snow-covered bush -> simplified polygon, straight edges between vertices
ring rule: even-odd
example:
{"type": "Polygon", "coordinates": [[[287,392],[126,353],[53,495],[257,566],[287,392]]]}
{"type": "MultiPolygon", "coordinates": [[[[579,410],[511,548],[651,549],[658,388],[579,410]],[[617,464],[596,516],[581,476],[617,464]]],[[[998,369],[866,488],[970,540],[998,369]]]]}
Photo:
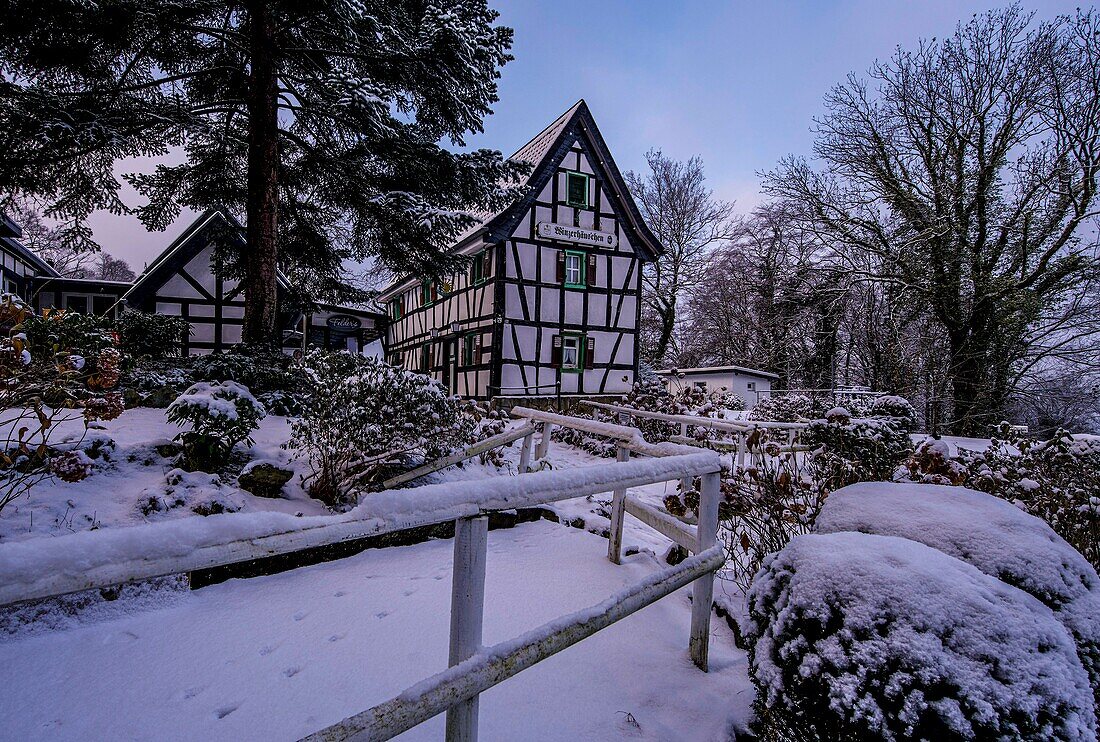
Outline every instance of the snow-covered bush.
{"type": "MultiPolygon", "coordinates": [[[[757,465],[739,469],[726,460],[721,480],[719,515],[722,525],[720,536],[726,543],[727,565],[725,574],[744,592],[766,557],[782,549],[794,536],[810,532],[829,493],[829,481],[818,471],[813,457],[783,453],[765,456],[757,465]]],[[[673,512],[666,497],[666,508],[673,512]]]]}
{"type": "Polygon", "coordinates": [[[751,420],[779,422],[796,422],[804,420],[810,416],[812,407],[810,398],[801,394],[790,394],[774,393],[760,399],[753,407],[749,414],[751,420]]]}
{"type": "Polygon", "coordinates": [[[900,469],[895,473],[895,479],[931,484],[950,485],[960,485],[966,482],[968,475],[965,467],[951,456],[951,449],[948,443],[941,439],[928,438],[917,445],[913,453],[900,469]]]}
{"type": "Polygon", "coordinates": [[[191,429],[180,433],[177,437],[183,444],[184,467],[191,471],[213,472],[227,463],[234,446],[242,441],[251,444],[251,435],[258,427],[259,421],[266,416],[266,411],[245,386],[232,381],[218,383],[196,382],[169,406],[166,413],[169,421],[181,426],[189,424],[191,429]]]}
{"type": "Polygon", "coordinates": [[[802,442],[814,448],[813,456],[815,464],[832,489],[859,481],[890,480],[898,467],[908,456],[912,447],[910,437],[889,419],[853,419],[845,408],[834,408],[825,420],[813,420],[802,433],[802,442]]]}
{"type": "Polygon", "coordinates": [[[750,673],[757,687],[757,717],[765,740],[839,739],[928,740],[964,739],[1095,740],[1095,715],[1089,682],[1070,637],[1050,609],[1026,593],[930,547],[906,539],[857,533],[801,535],[765,562],[748,595],[748,617],[740,627],[750,646],[750,673]]]}
{"type": "Polygon", "coordinates": [[[720,410],[741,411],[746,410],[746,404],[743,398],[723,387],[709,394],[709,402],[720,410]]]}
{"type": "Polygon", "coordinates": [[[116,319],[113,326],[118,336],[120,349],[133,359],[156,359],[180,355],[182,348],[181,344],[184,338],[191,333],[190,323],[181,317],[156,313],[148,313],[126,308],[116,319]]]}
{"type": "Polygon", "coordinates": [[[116,342],[106,318],[66,311],[54,310],[41,315],[30,313],[26,316],[21,326],[21,332],[25,337],[27,348],[34,357],[44,361],[47,357],[57,359],[63,356],[75,355],[88,359],[95,358],[104,348],[115,348],[116,342]]]}
{"type": "Polygon", "coordinates": [[[382,481],[384,473],[443,456],[470,438],[473,420],[460,412],[460,405],[442,386],[430,378],[389,365],[379,359],[339,352],[312,350],[301,360],[306,382],[302,416],[293,422],[290,446],[299,449],[314,469],[307,483],[311,496],[336,507],[353,502],[360,492],[382,481]]]}
{"type": "Polygon", "coordinates": [[[0,510],[50,475],[77,482],[91,473],[87,455],[77,450],[93,421],[114,419],[122,412],[121,396],[112,389],[118,384],[120,355],[113,345],[113,338],[93,322],[85,322],[77,315],[56,312],[45,318],[38,316],[28,305],[9,294],[0,299],[0,327],[5,333],[0,342],[0,510]],[[81,421],[82,431],[62,447],[51,439],[63,422],[81,421]]]}
{"type": "Polygon", "coordinates": [[[1004,423],[998,438],[994,438],[987,450],[979,452],[960,450],[960,462],[967,470],[966,486],[1003,498],[1017,504],[1027,512],[1044,520],[1095,567],[1100,570],[1100,442],[1095,437],[1071,435],[1059,429],[1050,440],[1038,441],[1015,437],[1004,423]]]}
{"type": "Polygon", "coordinates": [[[289,356],[277,351],[244,346],[237,346],[229,350],[199,357],[195,360],[192,370],[192,377],[197,381],[235,381],[249,388],[271,414],[295,416],[301,413],[302,378],[289,356]]]}
{"type": "Polygon", "coordinates": [[[917,417],[915,409],[905,398],[894,395],[885,395],[875,399],[870,406],[868,413],[869,417],[893,420],[898,428],[907,433],[913,432],[917,426],[917,417]]]}
{"type": "Polygon", "coordinates": [[[1081,660],[1100,699],[1100,580],[1095,569],[1041,519],[1028,515],[1015,506],[996,497],[965,488],[907,484],[861,483],[832,492],[817,520],[815,531],[822,533],[850,531],[902,537],[918,541],[971,564],[983,572],[1030,593],[1051,608],[1074,637],[1081,660]]]}

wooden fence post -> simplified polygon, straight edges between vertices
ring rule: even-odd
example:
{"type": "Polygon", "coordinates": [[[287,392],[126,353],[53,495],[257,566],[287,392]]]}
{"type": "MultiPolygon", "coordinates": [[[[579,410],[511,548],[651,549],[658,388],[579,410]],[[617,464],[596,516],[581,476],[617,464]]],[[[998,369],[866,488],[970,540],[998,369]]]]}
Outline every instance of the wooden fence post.
{"type": "Polygon", "coordinates": [[[543,459],[548,455],[554,423],[544,422],[540,439],[536,449],[535,456],[536,462],[543,459]]]}
{"type": "Polygon", "coordinates": [[[736,463],[737,467],[743,469],[745,464],[746,445],[747,438],[749,434],[747,430],[738,435],[738,446],[736,463]]]}
{"type": "Polygon", "coordinates": [[[523,474],[528,472],[530,468],[531,455],[534,433],[532,432],[525,436],[523,440],[519,464],[519,473],[523,474]]]}
{"type": "MultiPolygon", "coordinates": [[[[708,670],[710,622],[712,610],[714,573],[708,573],[694,580],[692,588],[692,611],[689,650],[693,662],[704,671],[708,670]]],[[[716,472],[701,476],[701,487],[697,529],[697,554],[711,548],[716,542],[719,496],[720,498],[720,474],[716,472]]]]}
{"type": "MultiPolygon", "coordinates": [[[[456,519],[452,590],[450,636],[449,666],[454,666],[467,659],[481,649],[483,620],[487,545],[488,520],[486,516],[456,519]]],[[[476,742],[478,735],[478,720],[479,698],[475,696],[448,709],[446,719],[446,742],[476,742]]]]}
{"type": "MultiPolygon", "coordinates": [[[[625,505],[626,489],[613,490],[613,498],[610,519],[608,554],[609,560],[615,564],[621,564],[621,552],[625,505]]],[[[616,461],[621,462],[629,461],[630,450],[620,443],[617,448],[616,461]]]]}

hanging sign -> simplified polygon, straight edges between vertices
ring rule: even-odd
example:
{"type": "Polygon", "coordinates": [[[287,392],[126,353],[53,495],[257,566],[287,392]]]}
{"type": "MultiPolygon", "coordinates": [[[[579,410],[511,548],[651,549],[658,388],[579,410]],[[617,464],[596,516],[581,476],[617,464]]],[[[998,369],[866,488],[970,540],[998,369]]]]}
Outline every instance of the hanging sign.
{"type": "Polygon", "coordinates": [[[326,321],[327,326],[332,329],[343,330],[353,330],[361,327],[361,320],[353,316],[341,314],[329,316],[326,321]]]}
{"type": "Polygon", "coordinates": [[[612,248],[617,246],[617,236],[613,233],[597,231],[567,225],[540,221],[537,225],[537,234],[543,238],[567,241],[580,244],[612,248]]]}

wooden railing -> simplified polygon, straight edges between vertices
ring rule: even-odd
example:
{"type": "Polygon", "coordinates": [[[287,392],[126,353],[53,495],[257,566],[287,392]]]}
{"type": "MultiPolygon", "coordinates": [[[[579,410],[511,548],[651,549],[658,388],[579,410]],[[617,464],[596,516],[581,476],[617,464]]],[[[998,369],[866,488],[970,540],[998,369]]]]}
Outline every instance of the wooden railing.
{"type": "Polygon", "coordinates": [[[736,463],[740,468],[745,466],[747,457],[758,464],[766,453],[760,433],[764,431],[782,431],[788,439],[779,448],[779,452],[797,452],[809,450],[806,446],[799,445],[799,433],[809,427],[808,423],[792,422],[741,420],[734,421],[690,415],[676,415],[649,411],[613,404],[585,401],[583,405],[617,414],[621,421],[637,418],[652,419],[680,426],[680,435],[671,437],[671,441],[684,444],[699,445],[703,443],[688,436],[690,427],[700,427],[722,432],[733,438],[732,442],[707,441],[706,445],[719,449],[727,447],[737,455],[736,463]]]}
{"type": "MultiPolygon", "coordinates": [[[[0,545],[0,606],[261,558],[404,529],[454,520],[456,525],[452,590],[449,668],[418,683],[392,699],[311,735],[308,740],[386,740],[446,711],[447,740],[476,740],[479,693],[690,583],[693,591],[689,653],[696,666],[707,669],[714,572],[724,563],[724,551],[716,542],[720,465],[715,452],[673,444],[649,445],[634,429],[527,410],[528,418],[542,422],[544,454],[553,424],[579,426],[617,441],[621,450],[652,457],[592,467],[530,473],[523,476],[433,485],[371,494],[353,511],[340,516],[297,518],[282,514],[226,515],[72,534],[53,539],[38,539],[0,545]],[[481,647],[489,512],[546,504],[613,490],[619,526],[613,528],[609,556],[618,563],[623,511],[641,514],[640,519],[695,552],[688,560],[654,574],[598,604],[491,647],[481,647]],[[692,528],[625,496],[629,488],[697,477],[701,482],[698,526],[692,528]]],[[[529,456],[532,433],[524,430],[525,448],[529,456]]]]}

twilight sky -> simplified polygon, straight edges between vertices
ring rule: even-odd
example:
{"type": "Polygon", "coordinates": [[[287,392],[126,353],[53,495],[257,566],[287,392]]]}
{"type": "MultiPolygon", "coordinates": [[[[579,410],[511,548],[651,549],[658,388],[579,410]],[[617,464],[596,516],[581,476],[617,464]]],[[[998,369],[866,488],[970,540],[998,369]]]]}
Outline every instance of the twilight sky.
{"type": "MultiPolygon", "coordinates": [[[[736,200],[740,211],[749,211],[759,201],[757,172],[771,168],[782,155],[810,153],[812,118],[821,114],[823,94],[849,72],[863,73],[876,58],[888,58],[896,45],[913,48],[919,38],[945,35],[972,13],[1006,5],[1009,0],[725,0],[490,0],[501,14],[501,22],[515,28],[514,61],[504,68],[496,113],[486,121],[486,132],[470,139],[471,146],[496,148],[510,154],[581,97],[585,98],[621,170],[642,169],[646,150],[658,147],[677,159],[701,155],[711,187],[723,198],[736,200]]],[[[191,219],[186,216],[164,233],[148,233],[136,218],[99,214],[92,219],[94,234],[106,250],[129,261],[138,273],[191,219]]],[[[1042,18],[1073,12],[1079,1],[1025,0],[1022,5],[1042,18]]]]}

